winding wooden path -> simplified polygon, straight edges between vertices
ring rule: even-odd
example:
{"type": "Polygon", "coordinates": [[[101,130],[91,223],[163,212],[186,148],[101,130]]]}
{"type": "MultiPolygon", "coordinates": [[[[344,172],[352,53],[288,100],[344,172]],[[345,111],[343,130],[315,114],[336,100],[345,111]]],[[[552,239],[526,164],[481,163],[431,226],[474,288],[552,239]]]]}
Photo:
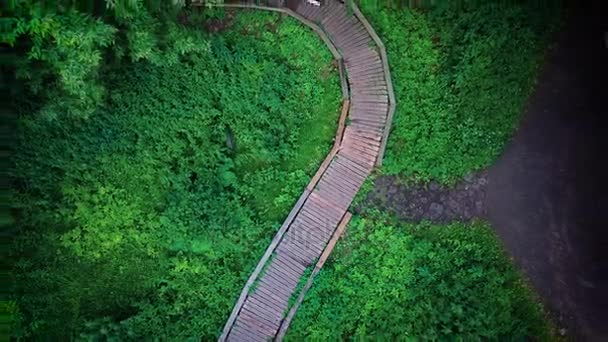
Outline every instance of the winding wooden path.
{"type": "MultiPolygon", "coordinates": [[[[374,168],[381,163],[395,105],[394,96],[384,47],[376,34],[357,8],[348,9],[343,2],[336,0],[327,0],[319,7],[310,4],[306,1],[267,1],[227,3],[223,6],[258,8],[286,13],[306,24],[321,36],[339,63],[344,97],[342,113],[334,146],[290,213],[246,284],[224,328],[220,341],[263,341],[282,338],[296,310],[290,307],[306,270],[315,266],[312,270],[313,276],[320,269],[350,218],[347,210],[362,184],[374,168]]],[[[300,292],[299,302],[304,297],[300,292]]],[[[304,291],[310,286],[311,278],[304,291]]]]}

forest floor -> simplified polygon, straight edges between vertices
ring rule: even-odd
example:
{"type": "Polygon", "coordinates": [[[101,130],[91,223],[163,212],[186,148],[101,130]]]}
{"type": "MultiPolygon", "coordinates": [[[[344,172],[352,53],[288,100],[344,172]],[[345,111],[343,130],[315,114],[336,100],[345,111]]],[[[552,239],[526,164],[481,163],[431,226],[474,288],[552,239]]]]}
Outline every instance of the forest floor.
{"type": "Polygon", "coordinates": [[[550,51],[536,88],[525,110],[520,127],[498,162],[488,169],[468,176],[449,189],[433,182],[424,185],[404,184],[397,177],[379,176],[363,205],[386,210],[407,221],[430,220],[434,222],[468,221],[475,218],[485,219],[490,222],[516,263],[528,278],[553,316],[562,333],[577,339],[590,340],[608,340],[608,264],[608,232],[605,228],[608,221],[607,175],[608,165],[604,161],[608,147],[606,101],[600,91],[608,79],[608,49],[604,44],[603,35],[608,29],[601,20],[601,10],[581,5],[570,14],[550,51]]]}

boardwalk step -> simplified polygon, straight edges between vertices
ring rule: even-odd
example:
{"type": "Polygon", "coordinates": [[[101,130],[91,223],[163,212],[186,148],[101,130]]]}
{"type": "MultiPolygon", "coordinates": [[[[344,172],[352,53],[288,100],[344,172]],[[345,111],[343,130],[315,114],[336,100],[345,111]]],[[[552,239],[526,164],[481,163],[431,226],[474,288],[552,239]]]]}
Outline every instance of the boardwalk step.
{"type": "MultiPolygon", "coordinates": [[[[310,20],[307,25],[318,25],[317,32],[324,32],[331,48],[335,48],[341,55],[344,61],[347,91],[345,96],[348,100],[348,119],[341,135],[328,159],[302,196],[286,222],[279,238],[268,250],[265,259],[271,252],[272,258],[259,264],[254,277],[256,286],[242,294],[219,340],[241,341],[266,341],[281,337],[285,329],[285,315],[291,298],[307,268],[323,254],[325,258],[328,252],[324,252],[328,244],[333,245],[335,241],[332,236],[341,222],[359,189],[373,169],[382,150],[389,117],[389,110],[394,104],[389,103],[394,96],[383,58],[387,58],[378,48],[364,20],[354,12],[347,9],[343,2],[336,0],[325,0],[320,7],[305,1],[297,1],[290,9],[296,12],[299,20],[310,20]]],[[[285,2],[276,0],[267,0],[257,7],[274,6],[285,2]]]]}

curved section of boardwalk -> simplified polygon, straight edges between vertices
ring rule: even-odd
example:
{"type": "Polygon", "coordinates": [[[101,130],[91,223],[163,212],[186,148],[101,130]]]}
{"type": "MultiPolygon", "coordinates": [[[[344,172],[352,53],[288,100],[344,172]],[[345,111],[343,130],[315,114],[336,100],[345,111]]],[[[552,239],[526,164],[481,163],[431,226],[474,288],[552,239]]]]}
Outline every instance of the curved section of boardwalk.
{"type": "Polygon", "coordinates": [[[345,107],[335,146],[291,212],[246,285],[227,322],[220,340],[239,341],[264,341],[275,338],[280,330],[284,332],[285,316],[289,308],[290,301],[308,267],[313,265],[322,254],[326,257],[330,250],[323,253],[334,233],[342,221],[351,203],[365,179],[381,159],[390,127],[390,119],[394,110],[394,98],[383,45],[358,10],[348,10],[345,4],[336,0],[327,0],[320,8],[305,1],[269,2],[263,6],[240,3],[235,5],[284,11],[310,26],[322,36],[340,60],[341,70],[345,75],[343,85],[345,97],[345,107]],[[348,119],[344,126],[345,111],[348,110],[348,119]]]}

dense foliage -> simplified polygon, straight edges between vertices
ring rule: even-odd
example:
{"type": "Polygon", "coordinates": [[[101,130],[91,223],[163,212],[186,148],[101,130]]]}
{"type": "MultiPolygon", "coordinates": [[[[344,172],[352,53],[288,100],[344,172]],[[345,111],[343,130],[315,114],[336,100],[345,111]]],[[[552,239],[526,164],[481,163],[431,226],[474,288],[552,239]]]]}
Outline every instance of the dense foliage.
{"type": "MultiPolygon", "coordinates": [[[[175,23],[170,27],[178,40],[200,44],[187,49],[164,45],[162,56],[173,61],[156,60],[152,55],[140,59],[134,50],[121,58],[117,50],[103,51],[107,59],[94,58],[101,71],[96,79],[103,92],[90,99],[61,80],[67,90],[29,102],[17,102],[20,117],[13,155],[13,210],[17,218],[16,236],[8,256],[12,263],[13,310],[16,317],[13,335],[37,339],[104,338],[215,339],[245,281],[267,244],[332,143],[340,100],[339,81],[329,52],[315,35],[294,20],[263,13],[244,12],[233,18],[223,18],[233,26],[217,35],[208,36],[175,23]],[[65,115],[66,109],[84,113],[72,99],[81,97],[87,104],[86,115],[65,115]],[[191,39],[201,35],[200,43],[191,39]]],[[[62,54],[58,75],[66,64],[79,64],[77,45],[62,54]]],[[[83,15],[83,22],[106,25],[83,15]]],[[[149,28],[141,24],[138,28],[145,34],[149,28]]],[[[59,21],[72,19],[57,16],[59,21]]]]}
{"type": "Polygon", "coordinates": [[[383,216],[353,218],[347,232],[347,237],[337,246],[331,260],[319,274],[290,327],[287,338],[298,341],[306,339],[321,340],[369,339],[392,340],[525,340],[529,338],[544,340],[551,338],[551,330],[544,319],[542,309],[511,264],[494,235],[485,224],[479,223],[468,225],[457,223],[446,226],[398,224],[383,216]]]}
{"type": "Polygon", "coordinates": [[[559,16],[557,2],[439,1],[439,5],[430,9],[394,8],[395,2],[381,2],[370,0],[361,0],[361,9],[377,31],[386,46],[398,103],[384,163],[384,172],[422,180],[435,179],[444,182],[451,182],[469,172],[489,165],[499,154],[518,123],[518,119],[529,94],[552,27],[559,16]]]}
{"type": "Polygon", "coordinates": [[[177,15],[184,2],[163,2],[156,0],[139,1],[129,0],[89,0],[76,2],[67,0],[45,1],[9,1],[2,5],[2,17],[0,21],[0,42],[12,46],[3,57],[2,69],[11,76],[4,78],[12,84],[8,90],[15,96],[27,98],[31,105],[42,107],[37,113],[52,119],[56,115],[84,118],[90,115],[104,95],[104,87],[98,75],[104,64],[104,58],[113,57],[120,59],[125,57],[133,61],[145,60],[156,65],[171,65],[179,62],[179,57],[190,53],[208,51],[209,47],[200,30],[189,30],[179,24],[177,15]]]}

